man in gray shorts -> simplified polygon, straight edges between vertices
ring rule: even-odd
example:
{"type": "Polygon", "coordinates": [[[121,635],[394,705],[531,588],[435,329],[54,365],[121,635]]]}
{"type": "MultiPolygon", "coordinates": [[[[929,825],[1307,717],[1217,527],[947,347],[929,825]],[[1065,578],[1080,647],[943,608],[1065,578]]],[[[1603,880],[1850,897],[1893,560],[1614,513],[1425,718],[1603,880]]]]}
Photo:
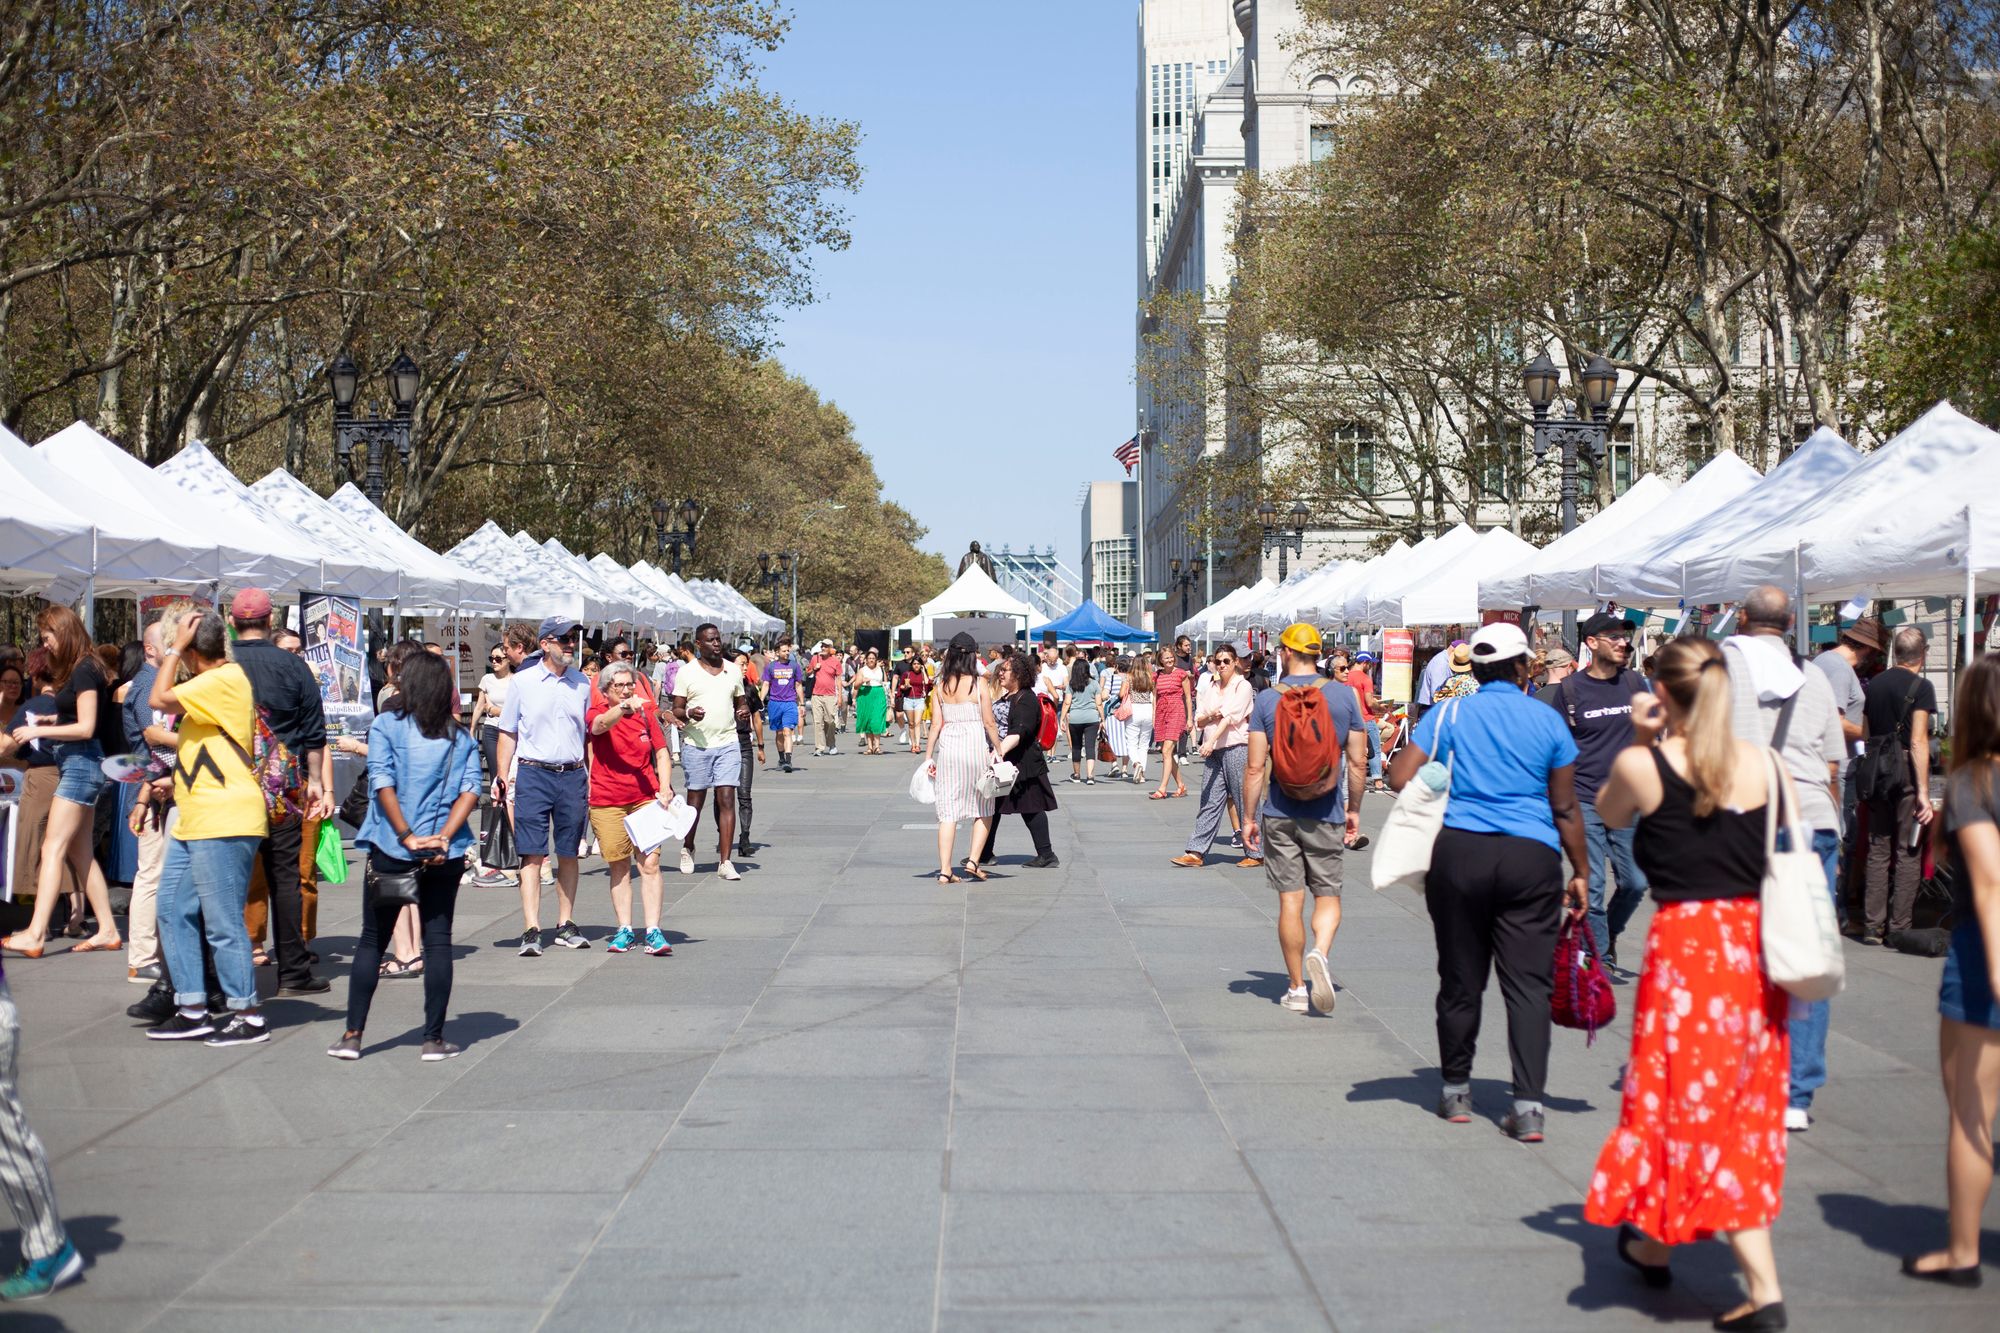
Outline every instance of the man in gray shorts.
{"type": "Polygon", "coordinates": [[[1326,958],[1340,923],[1343,860],[1346,842],[1358,835],[1360,807],[1366,784],[1368,741],[1357,697],[1350,686],[1320,677],[1315,665],[1321,651],[1321,638],[1314,627],[1303,623],[1291,625],[1279,639],[1283,675],[1274,688],[1259,695],[1250,718],[1243,807],[1254,814],[1243,823],[1244,846],[1252,855],[1263,854],[1268,884],[1280,895],[1278,936],[1290,983],[1282,1005],[1296,1012],[1331,1013],[1336,999],[1326,958]],[[1279,723],[1279,702],[1286,692],[1319,688],[1332,726],[1328,756],[1345,758],[1342,778],[1323,795],[1303,799],[1290,794],[1276,781],[1272,760],[1279,723]],[[1313,950],[1305,952],[1304,900],[1308,890],[1312,896],[1313,950]]]}

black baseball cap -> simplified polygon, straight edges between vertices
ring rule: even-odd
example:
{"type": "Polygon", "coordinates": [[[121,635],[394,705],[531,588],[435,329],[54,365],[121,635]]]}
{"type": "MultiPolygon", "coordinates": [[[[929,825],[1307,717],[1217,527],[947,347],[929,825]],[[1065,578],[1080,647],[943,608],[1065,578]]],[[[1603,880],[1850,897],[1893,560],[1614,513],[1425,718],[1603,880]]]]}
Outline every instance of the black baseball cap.
{"type": "Polygon", "coordinates": [[[1599,636],[1624,634],[1629,636],[1633,631],[1633,626],[1621,616],[1605,612],[1598,612],[1589,617],[1580,627],[1580,636],[1584,639],[1599,636]]]}

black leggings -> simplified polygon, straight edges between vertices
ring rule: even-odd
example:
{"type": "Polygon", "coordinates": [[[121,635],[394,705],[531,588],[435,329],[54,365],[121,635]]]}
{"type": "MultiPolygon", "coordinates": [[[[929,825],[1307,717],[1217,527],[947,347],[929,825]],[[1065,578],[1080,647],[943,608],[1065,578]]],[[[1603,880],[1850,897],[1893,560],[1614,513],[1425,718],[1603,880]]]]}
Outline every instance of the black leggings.
{"type": "MultiPolygon", "coordinates": [[[[1020,815],[1028,829],[1038,858],[1053,855],[1048,816],[1044,811],[1020,815]]],[[[982,857],[983,862],[996,859],[995,843],[1004,821],[1004,816],[996,814],[991,823],[987,845],[982,857]]]]}
{"type": "MultiPolygon", "coordinates": [[[[418,909],[423,950],[425,1005],[425,1040],[441,1041],[452,981],[451,933],[456,897],[465,866],[463,856],[420,868],[418,909]]],[[[403,903],[379,902],[371,890],[364,889],[364,909],[350,977],[347,1023],[348,1031],[363,1032],[379,977],[385,942],[390,936],[403,903]]]]}
{"type": "Polygon", "coordinates": [[[1072,753],[1071,763],[1075,765],[1086,759],[1095,760],[1099,728],[1099,723],[1091,722],[1082,724],[1070,723],[1068,728],[1071,741],[1072,753]]]}

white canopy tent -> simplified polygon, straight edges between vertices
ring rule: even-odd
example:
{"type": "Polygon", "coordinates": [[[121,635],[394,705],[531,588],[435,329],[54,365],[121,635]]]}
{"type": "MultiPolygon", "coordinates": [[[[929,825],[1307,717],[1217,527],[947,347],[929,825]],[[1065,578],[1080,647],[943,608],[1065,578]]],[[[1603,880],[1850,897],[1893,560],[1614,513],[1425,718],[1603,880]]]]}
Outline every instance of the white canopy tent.
{"type": "Polygon", "coordinates": [[[1650,472],[1610,504],[1566,534],[1561,535],[1528,558],[1480,579],[1479,604],[1483,609],[1515,609],[1538,604],[1534,579],[1545,572],[1563,569],[1595,547],[1614,540],[1668,498],[1676,487],[1650,472]]]}
{"type": "MultiPolygon", "coordinates": [[[[608,601],[626,608],[626,614],[620,618],[633,629],[657,630],[664,616],[665,607],[649,593],[634,594],[613,584],[586,560],[570,551],[558,539],[550,538],[539,543],[543,552],[572,571],[586,586],[598,592],[608,601]]],[[[524,532],[516,534],[516,540],[534,540],[524,532]]]]}
{"type": "Polygon", "coordinates": [[[1534,582],[1535,605],[1545,611],[1589,610],[1616,596],[1598,577],[1598,567],[1621,565],[1644,553],[1653,542],[1696,519],[1729,506],[1761,480],[1760,474],[1733,453],[1723,453],[1714,458],[1668,497],[1616,536],[1581,552],[1561,566],[1538,573],[1534,582]]]}
{"type": "Polygon", "coordinates": [[[674,627],[690,629],[704,622],[716,623],[721,629],[727,616],[697,599],[678,577],[643,560],[630,567],[630,573],[642,584],[663,598],[677,613],[674,627]]]}
{"type": "Polygon", "coordinates": [[[394,589],[387,593],[365,592],[360,595],[363,601],[429,601],[448,606],[457,602],[457,581],[444,580],[441,587],[418,571],[404,567],[407,562],[404,553],[387,548],[372,533],[358,525],[286,471],[276,469],[247,488],[271,514],[314,540],[323,549],[344,550],[351,556],[366,552],[371,564],[385,563],[397,573],[394,589]]]}
{"type": "Polygon", "coordinates": [[[312,527],[290,521],[239,480],[202,442],[196,441],[153,470],[193,496],[230,515],[232,528],[250,521],[284,533],[318,557],[321,580],[316,590],[379,603],[395,602],[401,596],[402,578],[396,561],[362,540],[325,541],[312,527]]]}
{"type": "MultiPolygon", "coordinates": [[[[433,551],[396,524],[349,481],[323,502],[334,514],[355,526],[380,548],[401,559],[405,577],[405,610],[417,613],[444,612],[495,614],[510,611],[506,582],[501,572],[474,561],[461,561],[433,551]],[[412,597],[420,604],[412,608],[407,603],[412,597]]],[[[316,500],[320,498],[288,473],[275,469],[252,488],[267,487],[267,495],[286,483],[316,500]]]]}
{"type": "Polygon", "coordinates": [[[1389,593],[1384,599],[1371,605],[1371,620],[1386,626],[1470,625],[1480,620],[1479,577],[1483,571],[1520,561],[1533,554],[1536,549],[1507,529],[1496,527],[1483,533],[1460,553],[1389,593]]]}
{"type": "Polygon", "coordinates": [[[689,585],[695,592],[713,596],[713,600],[729,607],[738,614],[742,622],[741,632],[757,634],[771,633],[782,627],[783,622],[763,611],[733,586],[719,580],[699,580],[689,585]]]}
{"type": "Polygon", "coordinates": [[[896,629],[909,628],[916,642],[930,642],[934,622],[941,618],[976,615],[1000,616],[1018,620],[1021,631],[1045,617],[1033,607],[1005,591],[977,564],[968,566],[945,590],[922,605],[916,616],[896,629]]]}
{"type": "Polygon", "coordinates": [[[207,548],[220,550],[219,582],[232,586],[256,585],[277,592],[316,588],[322,579],[318,553],[287,531],[271,525],[247,509],[233,510],[185,490],[79,420],[35,447],[34,453],[52,467],[88,487],[92,493],[144,516],[152,529],[191,549],[207,548]]]}
{"type": "Polygon", "coordinates": [[[1835,486],[1861,463],[1862,456],[1834,432],[1822,427],[1768,475],[1725,505],[1701,515],[1618,562],[1598,565],[1597,587],[1623,604],[1642,606],[1676,606],[1685,599],[1684,572],[1689,562],[1738,548],[1743,539],[1795,514],[1815,497],[1835,486]]]}
{"type": "MultiPolygon", "coordinates": [[[[1400,617],[1400,602],[1390,600],[1477,543],[1479,532],[1461,522],[1445,532],[1422,540],[1395,559],[1386,559],[1366,579],[1349,586],[1340,615],[1346,625],[1382,625],[1401,622],[1387,617],[1400,617]]],[[[1324,616],[1331,608],[1321,608],[1324,616]]]]}
{"type": "Polygon", "coordinates": [[[607,555],[601,553],[586,562],[599,579],[614,590],[627,595],[650,611],[648,627],[658,635],[683,627],[687,621],[685,610],[671,602],[664,594],[650,587],[607,555]]]}
{"type": "Polygon", "coordinates": [[[585,592],[575,580],[562,578],[550,570],[545,556],[537,546],[526,552],[491,519],[445,553],[449,559],[478,569],[490,576],[505,580],[505,610],[510,617],[534,621],[551,616],[566,616],[586,624],[606,623],[614,618],[612,608],[585,592]]]}
{"type": "MultiPolygon", "coordinates": [[[[1330,565],[1302,566],[1257,597],[1242,599],[1223,613],[1222,626],[1225,632],[1236,633],[1252,629],[1268,628],[1267,620],[1273,620],[1281,613],[1279,607],[1289,607],[1304,588],[1329,570],[1338,567],[1339,561],[1330,565]]],[[[1288,619],[1281,624],[1292,623],[1288,619]]]]}
{"type": "MultiPolygon", "coordinates": [[[[98,567],[97,523],[106,516],[98,513],[88,518],[70,507],[68,499],[80,500],[62,475],[52,473],[20,438],[0,425],[0,586],[10,591],[42,590],[55,580],[86,584],[98,567]]],[[[118,552],[120,560],[129,560],[134,554],[117,535],[104,543],[118,552]]]]}
{"type": "Polygon", "coordinates": [[[1343,623],[1347,595],[1389,563],[1399,559],[1412,548],[1405,540],[1398,538],[1386,551],[1367,560],[1351,562],[1329,578],[1304,589],[1295,610],[1298,618],[1325,627],[1343,623]]]}
{"type": "Polygon", "coordinates": [[[739,612],[726,603],[720,603],[712,595],[704,593],[679,574],[666,572],[663,576],[667,586],[683,599],[705,610],[704,619],[714,623],[727,634],[741,632],[743,625],[739,612]]]}
{"type": "Polygon", "coordinates": [[[1253,584],[1236,588],[1194,613],[1175,627],[1174,634],[1176,638],[1184,635],[1196,641],[1218,640],[1229,632],[1228,619],[1232,612],[1249,605],[1274,591],[1278,584],[1265,576],[1253,584]]]}
{"type": "Polygon", "coordinates": [[[1729,547],[1687,563],[1684,579],[1689,602],[1736,600],[1760,583],[1775,583],[1803,597],[1901,597],[1952,592],[2000,591],[2000,527],[1990,497],[2000,493],[2000,436],[1942,402],[1828,488],[1792,512],[1734,540],[1729,547]]]}
{"type": "Polygon", "coordinates": [[[567,561],[550,552],[524,530],[518,530],[509,539],[540,572],[547,585],[573,590],[600,613],[588,619],[593,623],[634,625],[636,613],[629,600],[612,593],[592,575],[586,576],[567,561]]]}

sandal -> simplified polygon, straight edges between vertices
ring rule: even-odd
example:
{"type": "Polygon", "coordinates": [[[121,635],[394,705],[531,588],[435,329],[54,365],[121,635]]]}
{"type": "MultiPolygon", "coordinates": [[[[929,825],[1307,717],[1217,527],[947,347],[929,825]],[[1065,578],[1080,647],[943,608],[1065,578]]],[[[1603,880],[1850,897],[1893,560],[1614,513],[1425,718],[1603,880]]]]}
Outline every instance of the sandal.
{"type": "Polygon", "coordinates": [[[1188,793],[1184,785],[1180,785],[1173,794],[1175,798],[1185,797],[1188,793]]]}
{"type": "Polygon", "coordinates": [[[36,944],[16,943],[23,937],[19,933],[0,939],[0,949],[32,959],[42,958],[46,945],[36,944]]]}
{"type": "Polygon", "coordinates": [[[106,951],[117,951],[124,947],[123,940],[114,936],[107,940],[87,940],[72,947],[70,952],[75,953],[106,951]]]}
{"type": "Polygon", "coordinates": [[[966,874],[980,882],[985,882],[989,877],[976,861],[968,857],[960,867],[966,874]]]}
{"type": "Polygon", "coordinates": [[[378,969],[378,977],[384,979],[393,979],[405,976],[409,970],[409,965],[397,959],[391,957],[383,960],[378,969]]]}
{"type": "Polygon", "coordinates": [[[1154,792],[1149,795],[1148,799],[1152,800],[1169,799],[1171,795],[1162,789],[1154,792]]]}
{"type": "Polygon", "coordinates": [[[943,886],[957,884],[962,882],[956,875],[946,871],[941,871],[937,873],[938,885],[943,886]]]}

